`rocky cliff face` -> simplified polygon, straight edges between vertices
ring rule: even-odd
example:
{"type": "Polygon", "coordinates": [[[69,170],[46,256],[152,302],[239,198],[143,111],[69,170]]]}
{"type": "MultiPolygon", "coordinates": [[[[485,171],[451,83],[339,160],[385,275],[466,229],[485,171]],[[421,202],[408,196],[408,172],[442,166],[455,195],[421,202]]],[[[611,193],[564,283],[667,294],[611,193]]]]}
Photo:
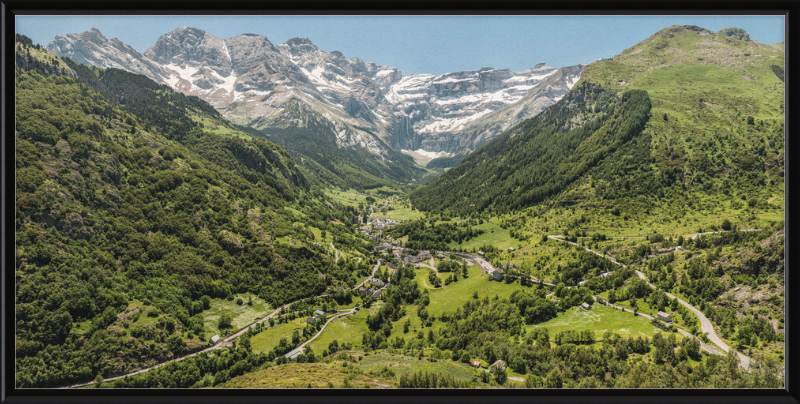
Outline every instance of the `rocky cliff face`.
{"type": "Polygon", "coordinates": [[[499,134],[511,125],[539,112],[562,97],[580,77],[583,65],[558,69],[542,63],[522,72],[487,67],[480,70],[450,73],[436,76],[420,74],[405,76],[396,68],[346,57],[339,51],[328,52],[321,50],[307,38],[295,38],[274,46],[264,35],[248,34],[222,39],[197,28],[182,27],[160,37],[158,41],[142,54],[116,39],[108,40],[96,29],[79,34],[60,35],[47,46],[49,50],[84,64],[123,69],[145,75],[189,95],[195,95],[211,103],[232,121],[266,130],[273,124],[283,127],[293,120],[279,118],[287,110],[286,102],[297,99],[332,123],[324,127],[338,127],[354,136],[339,136],[353,141],[341,141],[341,147],[358,147],[362,144],[371,144],[373,150],[380,150],[382,142],[397,150],[403,149],[453,153],[468,151],[499,134]]]}
{"type": "Polygon", "coordinates": [[[103,36],[97,28],[93,28],[89,31],[78,34],[59,35],[47,45],[47,49],[60,56],[69,58],[78,63],[107,68],[116,68],[142,74],[158,82],[162,82],[169,77],[169,73],[159,65],[129,46],[114,38],[110,40],[103,36]]]}

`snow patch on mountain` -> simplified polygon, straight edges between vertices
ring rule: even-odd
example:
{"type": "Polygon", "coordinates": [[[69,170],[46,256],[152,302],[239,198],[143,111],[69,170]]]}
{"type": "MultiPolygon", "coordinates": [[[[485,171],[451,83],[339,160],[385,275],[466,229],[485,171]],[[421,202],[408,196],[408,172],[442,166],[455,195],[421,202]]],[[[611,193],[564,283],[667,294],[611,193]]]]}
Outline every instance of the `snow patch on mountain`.
{"type": "Polygon", "coordinates": [[[404,149],[400,150],[404,153],[408,153],[411,152],[433,159],[445,156],[449,156],[451,154],[444,152],[437,152],[427,151],[423,149],[411,150],[407,150],[404,149]]]}

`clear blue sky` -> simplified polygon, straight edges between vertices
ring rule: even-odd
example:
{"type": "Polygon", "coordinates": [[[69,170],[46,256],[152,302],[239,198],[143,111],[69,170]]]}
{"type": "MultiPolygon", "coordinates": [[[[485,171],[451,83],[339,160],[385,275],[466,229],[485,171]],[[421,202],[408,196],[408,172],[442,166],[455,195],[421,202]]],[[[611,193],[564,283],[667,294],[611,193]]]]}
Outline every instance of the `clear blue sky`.
{"type": "Polygon", "coordinates": [[[522,71],[540,62],[556,67],[592,62],[596,59],[611,57],[667,26],[689,24],[715,31],[727,27],[743,28],[756,41],[769,44],[784,41],[784,16],[779,16],[16,16],[17,32],[31,37],[34,42],[46,45],[58,34],[82,32],[96,27],[108,38],[116,37],[142,52],[155,43],[159,36],[181,26],[197,27],[223,39],[248,32],[265,35],[274,45],[293,37],[307,37],[319,47],[328,52],[338,50],[348,57],[358,57],[365,61],[399,68],[404,74],[427,73],[435,74],[478,69],[487,66],[522,71]]]}

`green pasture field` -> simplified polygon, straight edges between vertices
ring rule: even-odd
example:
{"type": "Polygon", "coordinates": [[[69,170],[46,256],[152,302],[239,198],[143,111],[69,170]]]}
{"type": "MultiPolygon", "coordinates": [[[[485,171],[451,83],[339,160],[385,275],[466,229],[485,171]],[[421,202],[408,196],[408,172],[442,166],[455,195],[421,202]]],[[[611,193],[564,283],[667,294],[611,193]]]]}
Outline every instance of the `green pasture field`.
{"type": "Polygon", "coordinates": [[[590,310],[585,310],[579,307],[573,307],[562,313],[559,313],[557,317],[543,323],[523,326],[528,331],[535,329],[546,328],[552,337],[556,333],[567,330],[580,331],[589,330],[595,332],[595,339],[601,339],[605,331],[611,331],[624,336],[643,336],[650,337],[661,330],[651,325],[649,320],[639,316],[635,316],[631,313],[618,310],[595,303],[590,310]]]}
{"type": "MultiPolygon", "coordinates": [[[[210,308],[201,312],[204,322],[204,329],[209,337],[220,333],[218,326],[220,316],[224,313],[231,315],[232,319],[233,330],[238,330],[270,313],[270,309],[269,304],[262,299],[254,295],[249,295],[252,298],[253,306],[248,305],[248,294],[236,294],[233,300],[229,300],[216,298],[211,300],[210,308]],[[241,298],[244,302],[241,306],[236,304],[236,298],[241,298]]],[[[142,314],[139,320],[147,316],[142,314]]]]}

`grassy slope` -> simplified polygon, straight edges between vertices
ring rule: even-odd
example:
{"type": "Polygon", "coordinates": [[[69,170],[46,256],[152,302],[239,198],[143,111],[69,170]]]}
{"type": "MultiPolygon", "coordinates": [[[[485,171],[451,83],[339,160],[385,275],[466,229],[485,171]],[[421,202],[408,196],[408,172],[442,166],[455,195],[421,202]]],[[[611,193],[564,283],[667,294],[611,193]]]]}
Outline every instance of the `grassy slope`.
{"type": "Polygon", "coordinates": [[[211,299],[210,309],[202,311],[202,315],[204,322],[204,327],[209,336],[219,334],[218,324],[220,316],[226,313],[232,317],[233,330],[237,330],[268,314],[271,311],[269,306],[263,299],[251,294],[238,294],[233,296],[233,300],[219,299],[211,299]],[[236,304],[236,298],[240,298],[245,302],[241,305],[236,304]],[[247,304],[248,298],[252,298],[252,307],[247,304]]]}
{"type": "Polygon", "coordinates": [[[559,313],[557,317],[546,322],[534,325],[528,325],[524,327],[528,331],[538,328],[544,328],[548,330],[551,336],[559,332],[569,330],[578,331],[589,330],[595,332],[595,338],[600,339],[605,331],[612,331],[624,336],[645,336],[650,337],[661,330],[651,325],[650,321],[630,313],[610,308],[596,303],[589,311],[585,310],[579,307],[574,307],[564,312],[559,313]]]}
{"type": "Polygon", "coordinates": [[[335,340],[340,344],[345,343],[349,343],[354,347],[361,346],[362,335],[368,331],[366,323],[366,319],[369,314],[376,314],[381,305],[380,304],[374,304],[368,309],[361,308],[356,314],[341,317],[331,322],[319,336],[313,341],[309,345],[315,352],[320,353],[328,348],[328,345],[335,340]]]}
{"type": "Polygon", "coordinates": [[[376,388],[396,387],[396,380],[383,376],[377,376],[366,374],[355,374],[342,367],[341,362],[329,363],[291,363],[239,376],[219,386],[223,388],[307,388],[310,384],[311,388],[328,388],[331,382],[335,388],[344,387],[345,378],[353,378],[349,381],[353,387],[361,388],[365,387],[376,388]]]}
{"type": "MultiPolygon", "coordinates": [[[[473,299],[473,293],[478,292],[479,299],[488,296],[492,298],[496,295],[506,299],[516,290],[526,289],[518,283],[507,284],[503,282],[492,281],[488,275],[483,274],[478,266],[474,265],[468,268],[469,277],[465,279],[460,276],[458,281],[436,289],[431,289],[428,279],[429,269],[425,267],[418,268],[416,278],[421,288],[428,290],[431,304],[426,308],[431,316],[438,316],[445,312],[453,312],[467,301],[473,299]]],[[[444,279],[450,274],[441,272],[440,278],[444,279]]]]}
{"type": "Polygon", "coordinates": [[[259,353],[267,353],[275,347],[279,345],[281,339],[285,338],[290,342],[294,331],[295,330],[302,330],[305,326],[306,317],[301,317],[287,323],[277,324],[273,327],[267,329],[251,337],[251,345],[254,352],[259,353]]]}
{"type": "Polygon", "coordinates": [[[379,371],[385,367],[387,367],[393,371],[397,377],[405,373],[422,372],[426,371],[430,373],[440,373],[450,375],[457,379],[466,381],[470,380],[475,372],[469,365],[445,360],[439,360],[434,362],[424,359],[402,355],[391,354],[384,352],[379,352],[363,357],[357,364],[357,366],[367,372],[372,371],[379,371]]]}

